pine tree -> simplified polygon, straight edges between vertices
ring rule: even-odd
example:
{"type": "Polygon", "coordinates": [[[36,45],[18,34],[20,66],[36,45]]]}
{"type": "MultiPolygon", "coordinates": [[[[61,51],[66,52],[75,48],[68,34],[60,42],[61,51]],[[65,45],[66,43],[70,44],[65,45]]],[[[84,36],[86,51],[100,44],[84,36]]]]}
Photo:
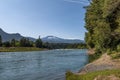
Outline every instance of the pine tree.
{"type": "Polygon", "coordinates": [[[2,38],[0,34],[0,48],[2,45],[2,38]]]}
{"type": "Polygon", "coordinates": [[[13,39],[11,41],[11,46],[14,47],[15,47],[16,41],[17,40],[13,39]]]}
{"type": "Polygon", "coordinates": [[[42,40],[40,39],[40,35],[39,38],[36,40],[35,45],[36,47],[41,48],[42,48],[42,40]]]}

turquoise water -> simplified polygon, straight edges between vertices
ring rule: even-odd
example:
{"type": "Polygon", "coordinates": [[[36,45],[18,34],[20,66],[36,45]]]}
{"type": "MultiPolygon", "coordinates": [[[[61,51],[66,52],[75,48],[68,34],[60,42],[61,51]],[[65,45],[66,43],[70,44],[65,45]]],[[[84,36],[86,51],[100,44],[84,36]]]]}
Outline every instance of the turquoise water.
{"type": "Polygon", "coordinates": [[[69,70],[76,72],[86,64],[88,60],[88,56],[86,54],[86,50],[79,50],[75,49],[77,50],[56,50],[44,51],[26,52],[5,52],[7,53],[1,52],[0,55],[0,80],[65,80],[65,72],[69,70]]]}

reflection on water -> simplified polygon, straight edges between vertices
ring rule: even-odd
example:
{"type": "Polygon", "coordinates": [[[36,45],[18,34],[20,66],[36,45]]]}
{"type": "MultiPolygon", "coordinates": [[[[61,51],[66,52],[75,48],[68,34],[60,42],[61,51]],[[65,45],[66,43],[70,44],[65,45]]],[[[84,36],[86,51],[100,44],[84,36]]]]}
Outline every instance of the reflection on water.
{"type": "Polygon", "coordinates": [[[27,52],[14,52],[0,53],[0,80],[64,80],[65,75],[64,75],[67,70],[76,71],[77,71],[84,66],[87,62],[87,58],[88,58],[86,54],[86,50],[53,50],[49,51],[45,51],[27,52]]]}

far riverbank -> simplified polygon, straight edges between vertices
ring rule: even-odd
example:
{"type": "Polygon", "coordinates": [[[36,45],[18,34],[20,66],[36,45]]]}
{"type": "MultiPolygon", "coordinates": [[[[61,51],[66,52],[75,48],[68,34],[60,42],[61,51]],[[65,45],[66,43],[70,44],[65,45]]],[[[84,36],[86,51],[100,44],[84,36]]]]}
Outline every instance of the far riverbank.
{"type": "Polygon", "coordinates": [[[0,47],[0,52],[18,52],[31,51],[38,51],[47,50],[49,49],[42,48],[30,47],[0,47]]]}

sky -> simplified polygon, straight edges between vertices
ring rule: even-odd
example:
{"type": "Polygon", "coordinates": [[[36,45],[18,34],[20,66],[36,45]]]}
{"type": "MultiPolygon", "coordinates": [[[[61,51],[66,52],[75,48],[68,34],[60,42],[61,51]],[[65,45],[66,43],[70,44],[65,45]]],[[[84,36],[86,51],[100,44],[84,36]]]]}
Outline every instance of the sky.
{"type": "Polygon", "coordinates": [[[1,28],[8,33],[19,33],[24,36],[28,36],[36,38],[38,38],[39,34],[42,38],[43,37],[51,35],[67,39],[79,39],[83,40],[85,35],[86,30],[84,27],[85,23],[84,20],[85,14],[85,10],[83,7],[88,5],[89,4],[87,0],[0,0],[0,28],[1,28]]]}

